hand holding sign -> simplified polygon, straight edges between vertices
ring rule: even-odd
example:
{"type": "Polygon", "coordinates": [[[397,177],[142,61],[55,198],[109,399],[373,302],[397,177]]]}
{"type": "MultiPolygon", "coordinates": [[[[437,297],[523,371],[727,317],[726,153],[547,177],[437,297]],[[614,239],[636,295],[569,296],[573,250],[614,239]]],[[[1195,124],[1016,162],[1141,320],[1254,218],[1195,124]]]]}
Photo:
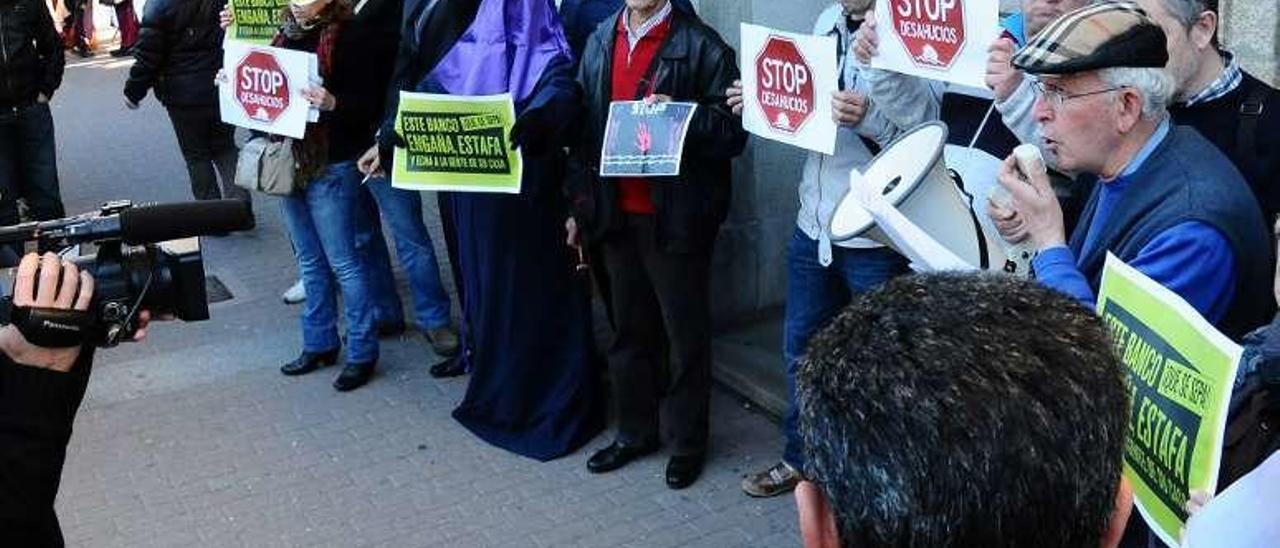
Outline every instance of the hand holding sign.
{"type": "Polygon", "coordinates": [[[1011,39],[1000,37],[990,47],[985,80],[987,87],[993,90],[997,102],[1003,102],[1008,99],[1023,81],[1023,73],[1012,66],[1011,61],[1016,46],[1011,39]]]}
{"type": "Polygon", "coordinates": [[[874,10],[869,10],[866,14],[866,18],[858,33],[858,38],[854,48],[855,57],[862,65],[870,65],[873,58],[878,54],[879,40],[876,28],[876,19],[874,10]]]}
{"type": "Polygon", "coordinates": [[[741,80],[735,80],[731,86],[726,89],[726,104],[731,110],[734,115],[741,116],[743,111],[743,89],[741,80]]]}
{"type": "Polygon", "coordinates": [[[868,99],[863,95],[849,91],[835,91],[832,97],[833,120],[840,125],[855,126],[859,124],[865,116],[868,108],[868,99]]]}

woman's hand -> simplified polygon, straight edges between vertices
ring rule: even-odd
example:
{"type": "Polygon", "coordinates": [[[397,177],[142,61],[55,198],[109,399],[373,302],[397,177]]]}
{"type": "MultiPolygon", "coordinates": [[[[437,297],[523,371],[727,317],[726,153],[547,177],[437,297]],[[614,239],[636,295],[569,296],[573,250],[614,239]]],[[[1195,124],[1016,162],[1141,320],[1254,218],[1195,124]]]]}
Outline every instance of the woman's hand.
{"type": "Polygon", "coordinates": [[[322,87],[314,87],[303,90],[302,94],[308,101],[312,105],[322,111],[331,111],[335,109],[337,101],[335,96],[322,87]]]}

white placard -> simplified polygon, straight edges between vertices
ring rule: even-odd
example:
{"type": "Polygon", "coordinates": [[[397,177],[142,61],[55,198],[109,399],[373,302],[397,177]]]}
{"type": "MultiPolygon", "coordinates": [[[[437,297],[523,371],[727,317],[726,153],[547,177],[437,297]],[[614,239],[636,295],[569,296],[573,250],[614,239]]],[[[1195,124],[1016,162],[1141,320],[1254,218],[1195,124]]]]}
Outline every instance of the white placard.
{"type": "Polygon", "coordinates": [[[872,67],[984,89],[989,46],[1000,34],[998,0],[876,0],[876,28],[879,41],[878,53],[872,60],[872,67]]]}
{"type": "Polygon", "coordinates": [[[300,139],[304,136],[311,106],[301,92],[314,84],[310,80],[316,54],[265,46],[257,46],[227,40],[224,44],[224,72],[227,80],[219,86],[220,115],[224,122],[245,128],[300,139]]]}
{"type": "Polygon", "coordinates": [[[834,154],[837,128],[832,118],[831,96],[838,88],[839,72],[836,37],[789,33],[744,23],[741,25],[743,100],[743,125],[746,130],[761,137],[829,155],[834,154]]]}

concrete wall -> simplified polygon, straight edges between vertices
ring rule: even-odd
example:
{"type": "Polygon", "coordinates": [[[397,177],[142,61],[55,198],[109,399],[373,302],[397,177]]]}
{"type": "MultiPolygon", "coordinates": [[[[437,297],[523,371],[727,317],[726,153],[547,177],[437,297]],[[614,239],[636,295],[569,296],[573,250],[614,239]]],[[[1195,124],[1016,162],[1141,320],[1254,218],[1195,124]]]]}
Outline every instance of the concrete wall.
{"type": "MultiPolygon", "coordinates": [[[[798,187],[804,156],[801,150],[752,137],[747,150],[734,166],[734,191],[732,212],[721,233],[713,263],[713,309],[717,324],[723,327],[752,321],[780,307],[786,297],[785,248],[795,229],[795,217],[798,206],[798,187]]],[[[700,0],[699,7],[702,18],[719,31],[737,51],[740,45],[739,26],[741,22],[752,22],[788,31],[809,32],[819,12],[830,4],[830,0],[700,0]]]]}
{"type": "Polygon", "coordinates": [[[1236,54],[1246,70],[1258,77],[1269,82],[1274,86],[1280,86],[1280,3],[1273,0],[1223,0],[1221,8],[1222,24],[1221,36],[1225,45],[1236,54]]]}

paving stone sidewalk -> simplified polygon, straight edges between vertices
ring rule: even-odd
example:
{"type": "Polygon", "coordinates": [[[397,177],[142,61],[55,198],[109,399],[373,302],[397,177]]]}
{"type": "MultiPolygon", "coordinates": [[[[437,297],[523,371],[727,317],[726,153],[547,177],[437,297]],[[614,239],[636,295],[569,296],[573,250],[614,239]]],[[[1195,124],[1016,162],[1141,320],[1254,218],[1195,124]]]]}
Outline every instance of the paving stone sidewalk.
{"type": "MultiPolygon", "coordinates": [[[[295,308],[280,304],[279,294],[296,276],[276,203],[258,200],[259,227],[252,233],[207,241],[206,268],[229,288],[236,298],[214,306],[208,323],[156,325],[147,343],[101,352],[71,443],[58,506],[69,546],[709,546],[793,546],[799,542],[792,498],[748,499],[737,487],[742,475],[769,465],[781,451],[778,426],[719,389],[713,398],[712,455],[703,478],[689,490],[671,492],[662,481],[666,455],[651,456],[612,474],[593,476],[584,469],[589,452],[609,442],[605,434],[576,454],[545,464],[513,455],[480,442],[451,419],[450,412],[465,392],[466,379],[433,380],[425,369],[438,359],[416,335],[384,342],[379,375],[367,388],[339,395],[330,386],[336,367],[299,378],[283,378],[276,369],[300,348],[295,308]]],[[[160,201],[187,200],[186,174],[167,119],[152,98],[136,113],[124,110],[119,93],[129,64],[107,59],[73,63],[54,104],[64,196],[69,212],[81,212],[112,198],[160,201]]],[[[434,235],[440,232],[431,207],[426,208],[434,235]]]]}

